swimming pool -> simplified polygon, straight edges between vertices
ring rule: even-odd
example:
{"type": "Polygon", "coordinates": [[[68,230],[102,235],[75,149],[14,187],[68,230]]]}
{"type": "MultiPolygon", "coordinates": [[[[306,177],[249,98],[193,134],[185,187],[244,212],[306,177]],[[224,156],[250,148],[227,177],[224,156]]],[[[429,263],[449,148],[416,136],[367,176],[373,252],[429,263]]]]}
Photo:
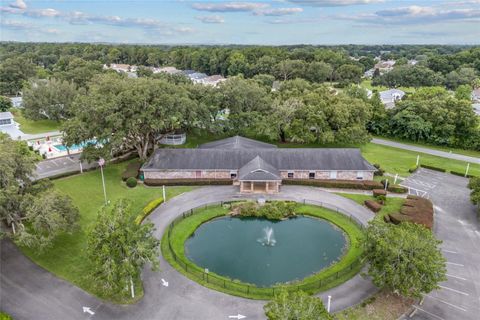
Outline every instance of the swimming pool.
{"type": "MultiPolygon", "coordinates": [[[[87,141],[80,144],[74,144],[68,147],[68,150],[73,151],[77,151],[84,148],[86,146],[91,145],[95,145],[97,141],[93,140],[89,140],[91,141],[87,141]]],[[[67,148],[65,145],[57,144],[59,145],[54,145],[53,147],[60,152],[67,152],[67,148]]]]}

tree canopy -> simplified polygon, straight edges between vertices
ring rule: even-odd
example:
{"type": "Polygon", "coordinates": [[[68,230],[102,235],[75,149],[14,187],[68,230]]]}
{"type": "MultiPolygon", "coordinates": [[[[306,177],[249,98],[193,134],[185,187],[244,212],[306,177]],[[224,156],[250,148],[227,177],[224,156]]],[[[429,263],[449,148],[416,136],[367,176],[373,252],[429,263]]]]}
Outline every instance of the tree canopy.
{"type": "Polygon", "coordinates": [[[375,221],[370,223],[366,231],[366,238],[364,242],[365,255],[369,263],[368,273],[372,278],[374,284],[381,288],[386,288],[404,296],[419,298],[424,294],[428,293],[437,288],[439,283],[446,280],[446,261],[439,248],[441,241],[437,240],[430,230],[420,225],[406,222],[398,225],[384,223],[383,221],[375,221]]]}
{"type": "Polygon", "coordinates": [[[88,234],[87,251],[88,256],[92,263],[92,277],[97,280],[98,287],[101,291],[123,295],[128,295],[131,284],[140,277],[141,270],[146,263],[151,263],[153,271],[159,267],[160,241],[153,236],[154,227],[152,223],[144,223],[140,225],[134,223],[129,201],[125,199],[121,199],[114,203],[103,207],[98,214],[95,224],[88,234]]]}
{"type": "Polygon", "coordinates": [[[309,295],[303,291],[289,292],[285,289],[282,289],[279,293],[275,295],[274,299],[264,306],[265,314],[269,320],[333,320],[334,318],[327,311],[323,303],[319,298],[309,295]]]}
{"type": "Polygon", "coordinates": [[[78,218],[78,210],[72,203],[69,197],[50,190],[51,184],[45,180],[33,182],[35,166],[37,158],[28,148],[25,142],[11,140],[7,135],[0,133],[0,219],[10,225],[12,231],[10,235],[17,243],[27,246],[37,248],[41,250],[51,245],[56,236],[64,232],[71,232],[75,229],[78,218]]]}

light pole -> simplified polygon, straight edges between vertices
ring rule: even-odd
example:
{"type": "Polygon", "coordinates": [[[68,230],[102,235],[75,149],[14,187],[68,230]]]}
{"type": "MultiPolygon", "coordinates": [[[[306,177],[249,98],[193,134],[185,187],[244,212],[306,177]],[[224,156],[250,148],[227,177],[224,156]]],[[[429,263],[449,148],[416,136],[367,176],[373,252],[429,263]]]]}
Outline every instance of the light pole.
{"type": "Polygon", "coordinates": [[[107,198],[105,184],[104,176],[103,171],[103,167],[105,164],[105,160],[102,158],[100,158],[98,162],[99,165],[101,170],[102,181],[104,197],[105,205],[107,205],[107,198]]]}

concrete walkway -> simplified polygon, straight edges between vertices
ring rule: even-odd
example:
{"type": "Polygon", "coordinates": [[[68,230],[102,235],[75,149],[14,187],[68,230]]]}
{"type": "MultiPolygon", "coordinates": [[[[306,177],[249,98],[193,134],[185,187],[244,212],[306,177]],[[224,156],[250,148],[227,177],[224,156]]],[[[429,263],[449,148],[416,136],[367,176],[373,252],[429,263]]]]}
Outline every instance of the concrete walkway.
{"type": "MultiPolygon", "coordinates": [[[[183,276],[174,269],[160,256],[161,272],[151,272],[147,267],[142,274],[144,283],[145,297],[135,305],[123,306],[106,303],[46,271],[29,260],[8,240],[1,240],[0,309],[12,314],[16,320],[29,319],[211,319],[228,319],[229,315],[241,314],[247,316],[246,320],[255,319],[265,319],[263,309],[264,301],[250,300],[232,296],[208,289],[183,276]],[[84,306],[92,308],[96,315],[90,316],[82,311],[84,306]],[[162,278],[169,282],[168,288],[162,285],[162,278]]],[[[185,211],[203,204],[226,200],[238,199],[247,197],[238,194],[236,186],[211,186],[197,189],[191,192],[175,197],[155,210],[149,218],[156,226],[155,236],[160,238],[171,221],[180,214],[185,211]]],[[[352,201],[334,194],[309,187],[293,186],[284,186],[281,193],[271,197],[301,201],[305,200],[320,202],[328,206],[335,206],[350,213],[364,224],[374,216],[371,212],[352,201]]],[[[345,283],[319,295],[325,302],[327,295],[332,295],[332,311],[340,310],[360,302],[372,294],[377,290],[370,281],[357,275],[345,283]]]]}
{"type": "Polygon", "coordinates": [[[454,160],[464,161],[469,163],[473,163],[480,164],[480,157],[475,157],[467,156],[459,154],[446,152],[428,148],[426,147],[422,147],[405,144],[388,140],[381,139],[377,138],[373,138],[371,141],[372,143],[401,149],[428,154],[454,160]]]}

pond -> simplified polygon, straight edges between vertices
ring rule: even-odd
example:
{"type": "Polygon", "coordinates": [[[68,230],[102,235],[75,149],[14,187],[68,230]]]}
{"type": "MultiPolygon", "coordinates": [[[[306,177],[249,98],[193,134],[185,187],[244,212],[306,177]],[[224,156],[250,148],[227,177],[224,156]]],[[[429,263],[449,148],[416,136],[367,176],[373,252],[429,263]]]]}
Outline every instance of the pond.
{"type": "Polygon", "coordinates": [[[255,218],[242,218],[222,217],[203,224],[194,233],[185,243],[185,254],[194,264],[223,276],[264,287],[301,279],[318,272],[340,259],[344,253],[347,242],[344,232],[326,220],[303,216],[282,221],[273,221],[255,218]]]}

